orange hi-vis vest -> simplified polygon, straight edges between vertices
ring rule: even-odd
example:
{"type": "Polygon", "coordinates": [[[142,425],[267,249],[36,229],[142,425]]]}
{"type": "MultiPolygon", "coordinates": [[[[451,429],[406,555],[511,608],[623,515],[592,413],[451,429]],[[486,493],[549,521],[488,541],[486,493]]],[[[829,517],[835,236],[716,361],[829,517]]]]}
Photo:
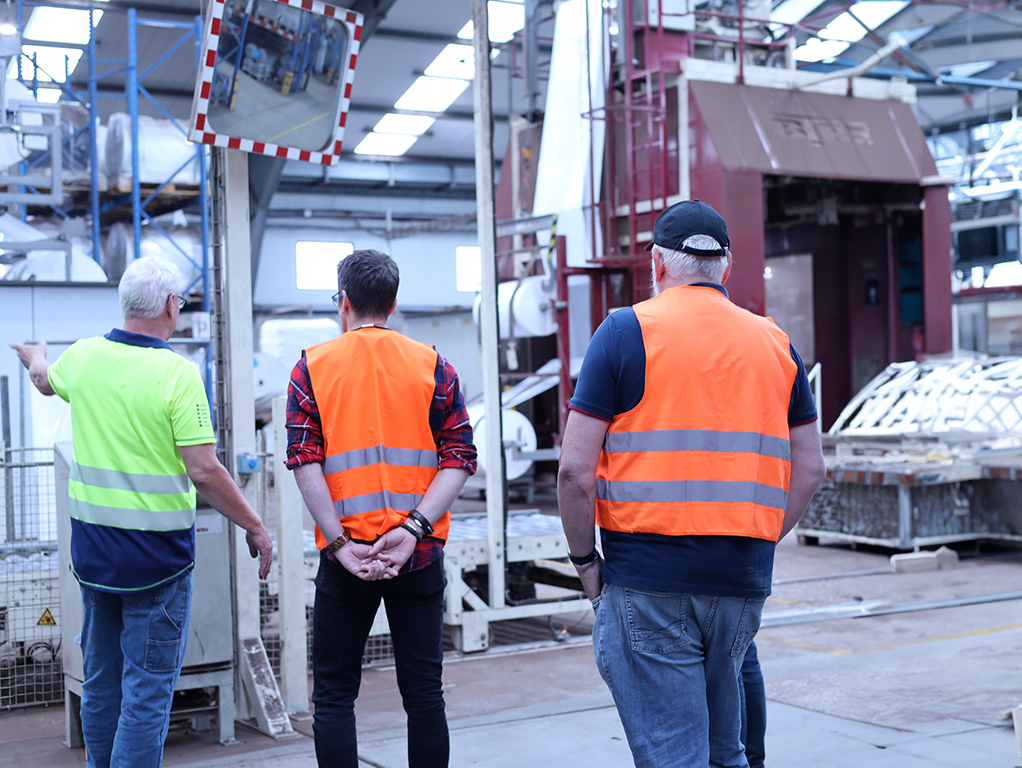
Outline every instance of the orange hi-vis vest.
{"type": "MultiPolygon", "coordinates": [[[[418,505],[438,470],[437,448],[428,419],[436,386],[435,371],[439,356],[433,348],[388,329],[367,327],[343,333],[340,337],[306,350],[306,361],[312,388],[320,414],[325,446],[324,473],[338,516],[352,538],[370,543],[397,526],[418,505]]],[[[450,524],[449,511],[435,524],[433,537],[446,540],[450,524]]],[[[321,550],[329,543],[316,527],[316,543],[321,550]]]]}
{"type": "Polygon", "coordinates": [[[737,307],[715,287],[678,286],[633,307],[640,325],[646,358],[644,395],[636,408],[615,417],[606,434],[596,479],[596,521],[602,529],[628,533],[642,532],[669,535],[723,535],[779,540],[790,482],[789,402],[797,371],[787,337],[772,321],[737,307]]]}

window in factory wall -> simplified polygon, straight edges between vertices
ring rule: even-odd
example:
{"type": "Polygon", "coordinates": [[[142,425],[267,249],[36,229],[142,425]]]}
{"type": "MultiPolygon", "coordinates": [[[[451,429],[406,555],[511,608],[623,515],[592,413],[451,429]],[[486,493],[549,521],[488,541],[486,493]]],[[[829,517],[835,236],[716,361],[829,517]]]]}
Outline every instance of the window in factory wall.
{"type": "Polygon", "coordinates": [[[258,335],[259,351],[274,358],[287,367],[288,373],[301,356],[303,350],[337,337],[340,333],[340,325],[335,318],[322,317],[318,318],[275,318],[264,321],[260,327],[258,335]]]}
{"type": "Polygon", "coordinates": [[[337,279],[337,267],[341,259],[353,252],[353,244],[344,242],[298,241],[296,245],[296,287],[301,290],[328,290],[332,293],[336,291],[337,279]]]}
{"type": "Polygon", "coordinates": [[[456,283],[458,291],[475,293],[481,290],[481,250],[479,246],[457,246],[456,251],[456,283]]]}

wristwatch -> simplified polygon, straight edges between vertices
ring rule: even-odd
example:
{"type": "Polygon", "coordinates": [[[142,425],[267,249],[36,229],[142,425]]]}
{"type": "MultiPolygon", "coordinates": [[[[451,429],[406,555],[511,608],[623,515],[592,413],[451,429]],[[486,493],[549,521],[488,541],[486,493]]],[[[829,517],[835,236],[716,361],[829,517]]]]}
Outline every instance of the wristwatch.
{"type": "Polygon", "coordinates": [[[576,566],[580,566],[588,564],[598,560],[600,557],[598,550],[594,547],[591,553],[583,557],[577,557],[569,552],[568,557],[571,563],[576,566]]]}
{"type": "Polygon", "coordinates": [[[351,541],[350,535],[342,527],[342,533],[333,541],[325,549],[327,556],[333,556],[338,550],[351,541]]]}

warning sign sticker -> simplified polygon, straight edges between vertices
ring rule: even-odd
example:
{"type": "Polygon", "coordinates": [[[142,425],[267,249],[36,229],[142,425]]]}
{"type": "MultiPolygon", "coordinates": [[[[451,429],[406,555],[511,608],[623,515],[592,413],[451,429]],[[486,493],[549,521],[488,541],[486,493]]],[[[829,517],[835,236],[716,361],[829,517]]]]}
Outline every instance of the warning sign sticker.
{"type": "Polygon", "coordinates": [[[37,626],[56,626],[57,623],[54,618],[49,608],[45,609],[43,614],[37,623],[37,626]]]}

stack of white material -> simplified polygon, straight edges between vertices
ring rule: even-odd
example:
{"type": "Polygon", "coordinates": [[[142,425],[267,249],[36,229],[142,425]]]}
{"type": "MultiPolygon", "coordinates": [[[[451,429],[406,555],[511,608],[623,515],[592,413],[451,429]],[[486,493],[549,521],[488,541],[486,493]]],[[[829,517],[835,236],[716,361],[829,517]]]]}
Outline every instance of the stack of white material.
{"type": "MultiPolygon", "coordinates": [[[[187,140],[183,123],[139,116],[139,178],[141,183],[152,184],[161,184],[169,180],[176,184],[197,185],[200,181],[199,155],[197,146],[187,140]]],[[[132,136],[130,116],[124,113],[116,113],[110,117],[106,137],[105,169],[111,187],[124,187],[132,183],[132,136]]]]}
{"type": "MultiPolygon", "coordinates": [[[[197,283],[202,274],[203,257],[201,228],[190,226],[164,227],[165,235],[150,225],[142,228],[141,256],[157,256],[176,265],[180,271],[187,287],[197,283]]],[[[134,259],[134,235],[131,226],[123,223],[117,223],[111,226],[104,248],[104,266],[112,280],[118,280],[129,262],[134,259]]]]}

